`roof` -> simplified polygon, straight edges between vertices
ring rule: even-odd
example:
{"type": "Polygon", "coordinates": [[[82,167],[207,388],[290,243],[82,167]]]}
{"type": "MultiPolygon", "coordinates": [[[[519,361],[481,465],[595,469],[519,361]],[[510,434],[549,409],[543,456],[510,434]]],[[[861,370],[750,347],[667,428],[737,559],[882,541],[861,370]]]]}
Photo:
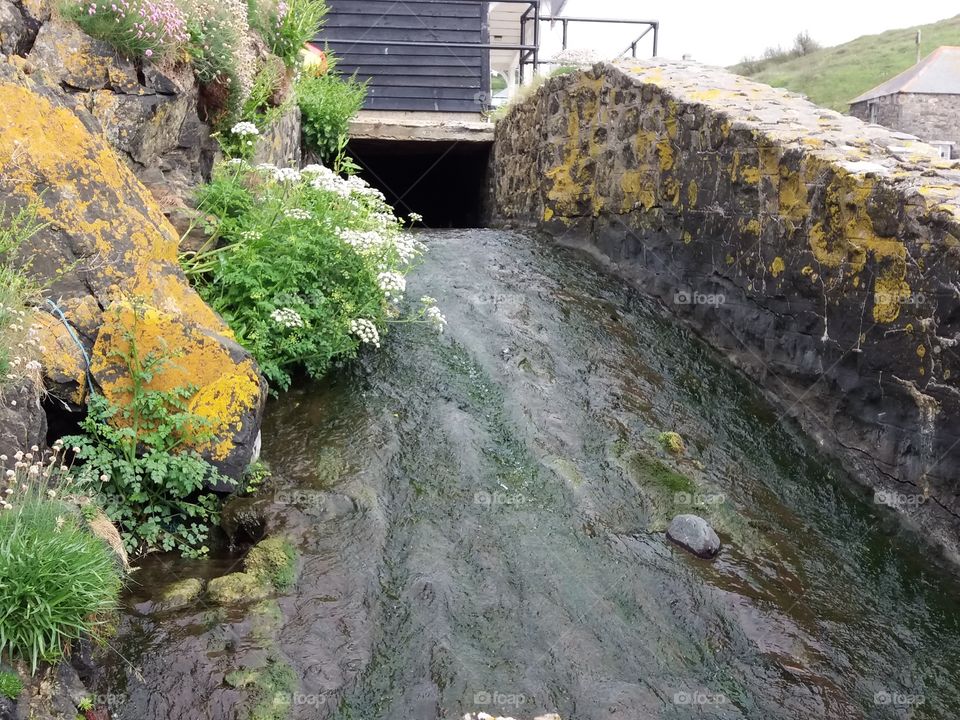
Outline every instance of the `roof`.
{"type": "Polygon", "coordinates": [[[850,105],[886,96],[901,93],[936,94],[960,94],[960,46],[942,46],[914,66],[850,101],[850,105]]]}

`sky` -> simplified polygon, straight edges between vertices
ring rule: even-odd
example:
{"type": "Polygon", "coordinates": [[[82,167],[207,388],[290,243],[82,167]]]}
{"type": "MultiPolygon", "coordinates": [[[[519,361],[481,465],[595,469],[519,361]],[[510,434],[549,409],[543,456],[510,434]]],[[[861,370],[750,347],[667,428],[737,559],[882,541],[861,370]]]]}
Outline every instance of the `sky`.
{"type": "MultiPolygon", "coordinates": [[[[765,48],[778,45],[789,47],[798,32],[808,31],[814,39],[824,46],[839,44],[863,35],[932,22],[960,14],[960,4],[955,0],[808,0],[674,0],[666,2],[646,2],[642,0],[569,0],[562,15],[588,17],[618,17],[660,21],[660,56],[677,59],[688,53],[694,60],[713,65],[731,65],[748,56],[759,56],[765,48]]],[[[570,47],[591,47],[609,52],[627,46],[639,33],[638,29],[613,26],[570,25],[570,47]]],[[[650,56],[649,35],[639,55],[650,56]]],[[[924,48],[924,54],[936,48],[924,48]]]]}

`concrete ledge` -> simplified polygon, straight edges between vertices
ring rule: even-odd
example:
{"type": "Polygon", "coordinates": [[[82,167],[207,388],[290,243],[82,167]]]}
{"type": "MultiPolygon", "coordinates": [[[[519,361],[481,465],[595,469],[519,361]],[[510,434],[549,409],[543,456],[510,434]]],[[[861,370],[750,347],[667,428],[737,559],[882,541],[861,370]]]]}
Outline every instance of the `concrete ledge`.
{"type": "Polygon", "coordinates": [[[479,113],[443,113],[362,111],[350,125],[350,136],[354,140],[418,141],[429,142],[469,142],[492,143],[494,138],[494,124],[483,119],[479,113]]]}

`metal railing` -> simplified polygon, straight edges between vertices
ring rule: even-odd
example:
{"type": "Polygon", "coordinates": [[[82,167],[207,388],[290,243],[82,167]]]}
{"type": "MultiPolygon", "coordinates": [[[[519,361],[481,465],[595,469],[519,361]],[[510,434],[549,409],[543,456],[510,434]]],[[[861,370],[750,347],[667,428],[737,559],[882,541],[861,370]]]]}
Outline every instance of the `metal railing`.
{"type": "MultiPolygon", "coordinates": [[[[534,72],[545,62],[540,62],[541,38],[541,22],[559,22],[562,26],[562,50],[568,49],[569,25],[573,23],[628,25],[639,25],[647,27],[618,57],[623,57],[629,53],[636,59],[638,45],[648,34],[653,33],[652,46],[652,56],[657,57],[659,38],[659,21],[616,18],[558,17],[540,15],[540,0],[497,0],[498,4],[519,5],[528,6],[520,16],[520,42],[516,44],[481,42],[448,42],[436,40],[393,40],[361,38],[357,39],[323,35],[316,37],[315,42],[356,46],[383,46],[410,47],[516,51],[520,53],[519,71],[521,84],[526,80],[526,68],[532,67],[534,72]],[[529,23],[533,23],[532,42],[528,42],[529,23]]],[[[489,0],[447,0],[455,4],[482,4],[485,8],[489,6],[489,0]]],[[[424,34],[432,32],[424,27],[424,34]]]]}

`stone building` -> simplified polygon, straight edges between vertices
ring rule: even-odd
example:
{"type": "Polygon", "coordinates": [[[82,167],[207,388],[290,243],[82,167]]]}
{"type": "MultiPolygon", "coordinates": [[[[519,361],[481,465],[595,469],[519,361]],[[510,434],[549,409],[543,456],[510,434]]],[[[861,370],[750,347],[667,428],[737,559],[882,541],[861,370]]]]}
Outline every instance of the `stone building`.
{"type": "Polygon", "coordinates": [[[945,46],[939,48],[914,66],[851,101],[850,113],[863,120],[915,135],[925,141],[939,146],[945,157],[960,157],[960,47],[945,46]]]}

